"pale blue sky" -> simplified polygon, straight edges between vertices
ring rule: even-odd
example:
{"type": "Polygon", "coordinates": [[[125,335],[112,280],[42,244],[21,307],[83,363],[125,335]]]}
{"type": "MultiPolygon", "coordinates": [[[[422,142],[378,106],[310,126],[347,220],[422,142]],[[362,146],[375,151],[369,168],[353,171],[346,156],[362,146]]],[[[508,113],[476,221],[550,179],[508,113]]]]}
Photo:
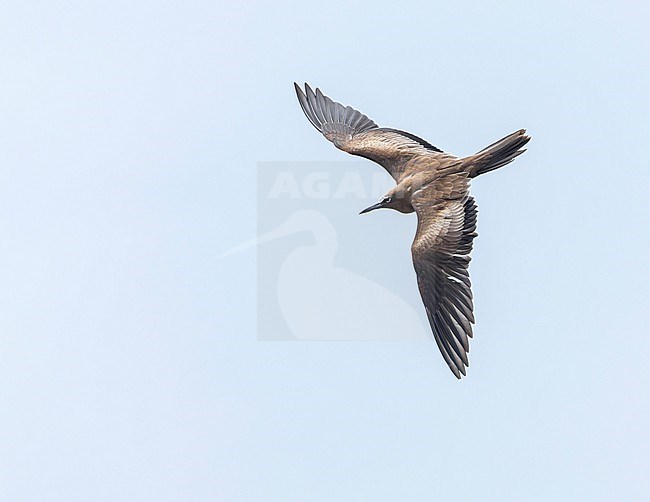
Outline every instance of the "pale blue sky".
{"type": "MultiPolygon", "coordinates": [[[[645,2],[435,2],[273,3],[55,1],[3,3],[0,18],[0,235],[0,499],[15,501],[327,501],[336,500],[493,501],[648,500],[650,389],[647,262],[650,173],[650,62],[649,9],[645,2]],[[470,154],[517,128],[526,127],[533,138],[528,152],[511,166],[477,180],[472,188],[479,207],[479,232],[471,268],[477,319],[469,377],[459,382],[448,372],[433,342],[259,342],[256,333],[256,251],[217,258],[224,251],[256,235],[256,164],[261,161],[350,161],[310,127],[294,98],[293,80],[319,86],[332,97],[361,110],[382,125],[405,129],[456,155],[470,154]]],[[[414,218],[386,212],[364,215],[369,240],[390,229],[400,233],[366,255],[368,270],[391,268],[390,257],[401,255],[398,290],[415,292],[415,279],[407,259],[414,218]]]]}

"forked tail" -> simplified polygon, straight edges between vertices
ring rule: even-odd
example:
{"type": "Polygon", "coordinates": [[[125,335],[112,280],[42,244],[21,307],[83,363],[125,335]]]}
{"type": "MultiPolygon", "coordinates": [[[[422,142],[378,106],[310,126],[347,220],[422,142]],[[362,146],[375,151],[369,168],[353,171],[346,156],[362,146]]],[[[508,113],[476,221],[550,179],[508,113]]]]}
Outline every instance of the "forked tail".
{"type": "Polygon", "coordinates": [[[503,138],[464,160],[469,163],[469,173],[472,178],[490,171],[492,171],[512,162],[516,157],[525,152],[524,146],[528,143],[531,138],[525,134],[526,130],[522,129],[503,138]]]}

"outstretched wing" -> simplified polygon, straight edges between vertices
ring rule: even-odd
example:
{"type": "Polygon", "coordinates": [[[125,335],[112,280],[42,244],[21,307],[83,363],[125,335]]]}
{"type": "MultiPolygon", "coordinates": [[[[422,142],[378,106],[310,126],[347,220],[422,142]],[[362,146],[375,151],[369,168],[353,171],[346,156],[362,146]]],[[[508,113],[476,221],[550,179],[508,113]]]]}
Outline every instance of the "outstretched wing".
{"type": "Polygon", "coordinates": [[[305,83],[305,92],[294,83],[299,102],[305,114],[314,127],[338,148],[351,154],[367,158],[383,166],[398,183],[409,163],[416,157],[426,157],[431,166],[445,159],[455,158],[414,135],[394,129],[380,128],[369,118],[353,108],[333,101],[317,88],[315,92],[305,83]]]}
{"type": "Polygon", "coordinates": [[[471,286],[468,269],[473,242],[475,237],[477,208],[473,198],[466,194],[457,199],[433,200],[427,196],[432,194],[414,194],[412,202],[418,216],[418,227],[412,247],[412,256],[420,292],[434,337],[443,356],[451,370],[457,378],[464,376],[468,365],[469,340],[472,336],[472,326],[474,322],[471,286]]]}

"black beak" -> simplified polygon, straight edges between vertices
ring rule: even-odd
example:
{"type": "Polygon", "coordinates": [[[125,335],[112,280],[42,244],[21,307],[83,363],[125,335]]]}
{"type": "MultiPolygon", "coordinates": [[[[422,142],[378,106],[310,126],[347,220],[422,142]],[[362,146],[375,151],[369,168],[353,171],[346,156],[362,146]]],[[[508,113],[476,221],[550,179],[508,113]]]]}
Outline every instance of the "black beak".
{"type": "Polygon", "coordinates": [[[361,211],[359,214],[363,214],[371,211],[377,209],[384,207],[381,201],[361,211]]]}

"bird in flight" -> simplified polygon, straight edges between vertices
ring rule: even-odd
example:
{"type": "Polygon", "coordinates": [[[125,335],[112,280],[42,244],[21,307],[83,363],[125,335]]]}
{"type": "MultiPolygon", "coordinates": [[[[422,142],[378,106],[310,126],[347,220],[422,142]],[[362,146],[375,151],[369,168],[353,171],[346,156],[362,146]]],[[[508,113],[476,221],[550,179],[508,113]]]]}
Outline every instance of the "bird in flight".
{"type": "Polygon", "coordinates": [[[468,192],[471,179],[508,164],[525,151],[524,147],[530,139],[522,129],[507,136],[471,156],[460,158],[443,151],[411,133],[389,128],[379,127],[369,118],[353,108],[334,102],[317,88],[315,92],[306,83],[304,91],[294,83],[298,99],[303,111],[311,124],[340,150],[372,160],[382,166],[396,182],[396,186],[386,193],[379,202],[363,210],[361,214],[380,208],[389,208],[404,213],[416,212],[418,219],[417,230],[411,249],[419,290],[435,340],[444,359],[455,376],[460,379],[465,374],[468,366],[469,338],[473,337],[472,326],[475,322],[471,288],[468,270],[476,227],[477,208],[474,199],[468,192]]]}

